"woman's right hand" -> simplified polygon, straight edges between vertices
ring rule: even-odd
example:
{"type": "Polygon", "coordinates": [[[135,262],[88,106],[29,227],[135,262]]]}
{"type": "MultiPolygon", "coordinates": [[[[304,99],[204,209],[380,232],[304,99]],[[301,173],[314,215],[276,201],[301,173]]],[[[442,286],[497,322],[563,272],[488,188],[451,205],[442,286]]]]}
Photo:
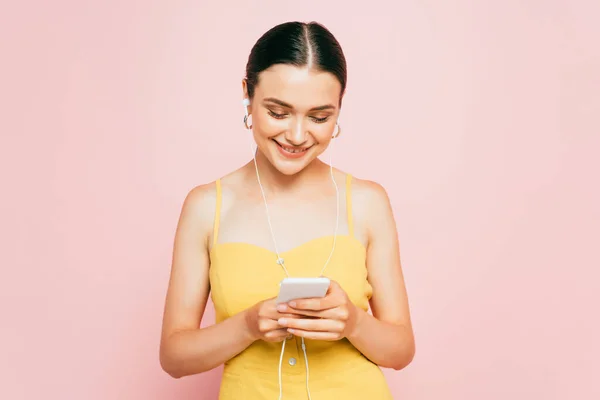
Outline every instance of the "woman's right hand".
{"type": "Polygon", "coordinates": [[[283,317],[290,318],[297,318],[297,315],[284,313],[280,313],[276,308],[276,298],[272,298],[260,302],[247,310],[246,315],[246,324],[250,335],[253,340],[263,340],[269,342],[281,342],[287,337],[291,337],[290,333],[278,323],[278,319],[283,317]]]}

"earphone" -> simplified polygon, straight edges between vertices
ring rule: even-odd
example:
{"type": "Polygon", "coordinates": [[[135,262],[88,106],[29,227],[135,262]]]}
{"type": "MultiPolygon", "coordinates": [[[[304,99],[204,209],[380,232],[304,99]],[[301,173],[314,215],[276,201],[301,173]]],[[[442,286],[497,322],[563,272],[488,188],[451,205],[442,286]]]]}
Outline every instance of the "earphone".
{"type": "Polygon", "coordinates": [[[248,109],[247,109],[250,104],[250,102],[248,98],[244,98],[242,101],[242,102],[244,106],[244,115],[245,113],[244,120],[244,124],[246,127],[246,128],[250,130],[252,126],[248,127],[248,120],[250,116],[251,118],[251,114],[248,113],[248,109]]]}
{"type": "MultiPolygon", "coordinates": [[[[281,266],[288,277],[289,275],[284,263],[284,259],[280,255],[272,226],[267,202],[263,187],[260,178],[256,157],[256,150],[253,149],[253,141],[251,140],[250,148],[252,152],[256,173],[258,183],[263,197],[268,223],[275,248],[275,252],[277,257],[276,263],[281,266]]],[[[329,158],[330,174],[336,193],[336,223],[333,238],[332,248],[328,258],[320,273],[321,277],[329,263],[335,250],[339,220],[340,207],[339,206],[339,189],[333,174],[332,159],[331,143],[330,141],[329,158]]],[[[279,400],[282,400],[282,364],[287,338],[284,338],[280,354],[278,374],[279,380],[279,400]]],[[[311,396],[309,386],[309,373],[308,360],[304,338],[301,338],[301,347],[303,351],[306,369],[306,387],[309,400],[311,400],[311,396]]],[[[250,103],[249,98],[244,98],[242,102],[245,114],[244,121],[247,129],[249,129],[246,123],[249,116],[247,108],[250,103]]]]}

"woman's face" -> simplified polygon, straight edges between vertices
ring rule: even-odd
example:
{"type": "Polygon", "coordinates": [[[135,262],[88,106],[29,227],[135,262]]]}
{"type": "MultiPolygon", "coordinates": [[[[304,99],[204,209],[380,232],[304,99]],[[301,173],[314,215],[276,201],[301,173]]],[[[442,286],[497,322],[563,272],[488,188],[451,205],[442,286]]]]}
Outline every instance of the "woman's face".
{"type": "MultiPolygon", "coordinates": [[[[253,134],[259,150],[277,170],[286,175],[293,175],[304,169],[307,165],[325,151],[333,136],[339,111],[341,84],[333,74],[289,65],[277,64],[260,73],[249,110],[252,115],[252,126],[253,134]]],[[[244,95],[247,99],[246,82],[243,82],[244,95]]]]}

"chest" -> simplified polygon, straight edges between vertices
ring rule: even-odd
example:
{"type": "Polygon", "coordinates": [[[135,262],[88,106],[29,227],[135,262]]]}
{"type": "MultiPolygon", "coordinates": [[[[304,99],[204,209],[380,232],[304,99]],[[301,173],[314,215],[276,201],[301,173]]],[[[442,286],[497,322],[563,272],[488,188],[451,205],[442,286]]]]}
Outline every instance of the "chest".
{"type": "Polygon", "coordinates": [[[284,252],[295,248],[316,238],[336,234],[341,235],[348,234],[349,230],[346,216],[347,212],[345,202],[340,200],[336,205],[336,196],[317,196],[309,198],[270,200],[267,208],[262,201],[233,201],[225,206],[220,217],[220,228],[218,243],[245,243],[261,247],[273,251],[284,252]]]}

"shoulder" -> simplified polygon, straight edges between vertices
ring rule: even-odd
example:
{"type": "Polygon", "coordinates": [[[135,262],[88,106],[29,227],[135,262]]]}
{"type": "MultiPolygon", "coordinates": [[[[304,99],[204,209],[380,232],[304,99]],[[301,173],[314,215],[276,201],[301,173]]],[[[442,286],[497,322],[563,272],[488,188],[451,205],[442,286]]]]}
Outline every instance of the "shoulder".
{"type": "Polygon", "coordinates": [[[390,199],[386,190],[381,184],[373,180],[361,179],[352,176],[352,192],[353,202],[361,206],[368,208],[373,208],[378,209],[382,207],[388,207],[390,203],[390,199]]]}
{"type": "Polygon", "coordinates": [[[242,167],[225,175],[211,182],[199,184],[191,188],[185,197],[183,204],[183,213],[197,222],[202,223],[212,230],[217,204],[221,206],[221,212],[228,207],[232,200],[244,185],[244,172],[242,167]],[[221,195],[221,199],[216,198],[219,191],[221,195]]]}
{"type": "Polygon", "coordinates": [[[372,180],[366,179],[352,178],[352,196],[353,212],[359,231],[363,232],[365,238],[365,242],[372,243],[373,239],[379,235],[383,234],[387,234],[395,229],[395,220],[389,196],[387,191],[382,184],[372,180]]]}
{"type": "Polygon", "coordinates": [[[212,181],[214,182],[200,184],[191,188],[186,195],[183,203],[192,209],[197,211],[209,202],[215,200],[216,200],[217,186],[217,181],[212,181]]]}
{"type": "Polygon", "coordinates": [[[181,220],[185,222],[189,221],[195,224],[200,229],[207,228],[212,226],[217,199],[217,181],[197,185],[188,190],[183,202],[181,213],[181,220]]]}

